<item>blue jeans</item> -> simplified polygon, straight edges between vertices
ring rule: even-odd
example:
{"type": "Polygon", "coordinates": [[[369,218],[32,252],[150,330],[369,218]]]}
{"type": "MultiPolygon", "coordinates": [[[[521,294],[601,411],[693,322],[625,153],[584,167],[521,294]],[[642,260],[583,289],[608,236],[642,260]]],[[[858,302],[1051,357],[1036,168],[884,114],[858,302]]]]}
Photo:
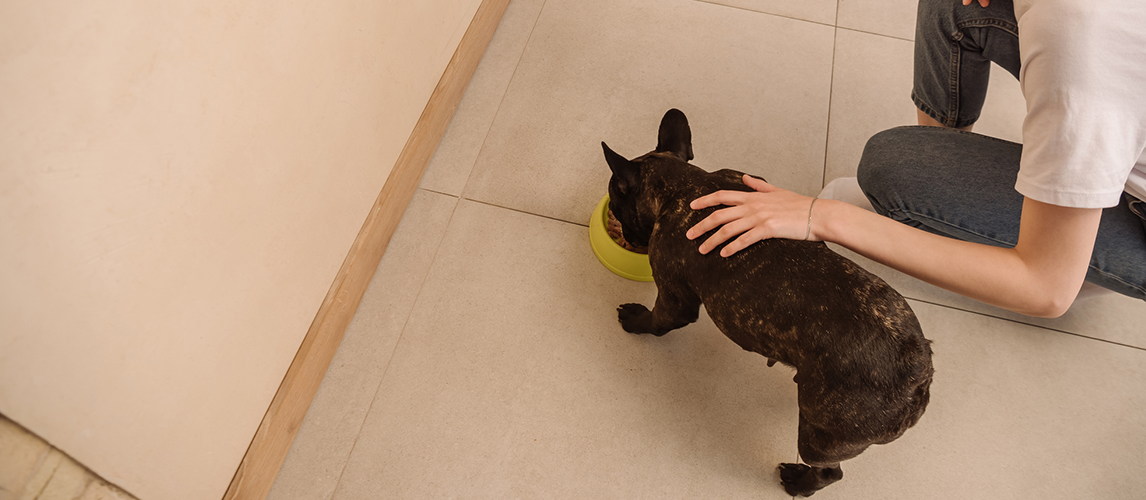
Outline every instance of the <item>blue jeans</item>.
{"type": "Polygon", "coordinates": [[[1018,40],[1018,28],[1014,13],[1012,0],[993,0],[987,8],[980,7],[976,1],[967,7],[956,0],[920,0],[917,17],[914,59],[914,83],[912,98],[917,107],[947,127],[962,128],[977,121],[985,99],[990,73],[990,63],[994,62],[1017,78],[1021,64],[1018,40]]]}
{"type": "MultiPolygon", "coordinates": [[[[1023,145],[946,127],[898,127],[875,135],[867,143],[857,172],[860,186],[878,213],[925,231],[967,241],[1010,248],[1017,244],[1023,196],[1014,190],[1023,145]]],[[[913,98],[918,108],[949,127],[963,127],[977,121],[986,93],[990,62],[995,62],[1016,76],[1019,68],[1017,29],[1010,0],[993,0],[988,8],[965,6],[955,0],[921,0],[917,25],[913,98]]],[[[1086,280],[1125,295],[1146,300],[1146,204],[1125,193],[1117,207],[1104,208],[1086,280]]]]}

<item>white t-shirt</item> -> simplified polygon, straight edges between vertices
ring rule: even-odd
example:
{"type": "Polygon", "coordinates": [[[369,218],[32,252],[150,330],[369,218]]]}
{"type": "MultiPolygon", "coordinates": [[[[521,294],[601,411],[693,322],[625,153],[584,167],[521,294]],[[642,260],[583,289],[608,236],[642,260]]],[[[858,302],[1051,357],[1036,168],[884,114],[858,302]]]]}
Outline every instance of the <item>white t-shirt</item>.
{"type": "Polygon", "coordinates": [[[1020,82],[1028,110],[1023,127],[1023,149],[1016,189],[1025,196],[1049,204],[1085,208],[1103,208],[1118,205],[1123,190],[1140,199],[1146,199],[1146,0],[1015,0],[1015,13],[1018,20],[1021,63],[1020,82]]]}

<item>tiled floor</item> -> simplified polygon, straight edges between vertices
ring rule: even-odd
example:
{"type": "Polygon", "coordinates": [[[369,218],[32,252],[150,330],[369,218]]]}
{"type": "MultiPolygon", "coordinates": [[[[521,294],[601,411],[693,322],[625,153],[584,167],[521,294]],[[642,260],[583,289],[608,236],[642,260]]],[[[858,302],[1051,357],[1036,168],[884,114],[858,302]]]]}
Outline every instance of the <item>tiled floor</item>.
{"type": "MultiPolygon", "coordinates": [[[[913,0],[660,0],[513,0],[349,330],[269,497],[274,500],[389,498],[786,498],[774,470],[778,462],[796,460],[796,403],[791,371],[737,348],[706,319],[661,338],[625,334],[615,320],[615,305],[625,302],[653,302],[655,286],[619,279],[596,261],[588,245],[586,220],[609,180],[599,141],[631,157],[653,148],[660,114],[672,106],[686,111],[693,128],[696,165],[745,170],[805,194],[817,193],[826,180],[853,174],[866,137],[880,130],[914,121],[910,90],[913,0]]],[[[1141,498],[1146,490],[1146,336],[1146,304],[1112,295],[1079,304],[1058,320],[1034,320],[969,301],[857,257],[908,296],[935,350],[936,374],[928,414],[901,439],[845,463],[846,479],[816,495],[823,499],[1141,498]]],[[[1024,107],[1016,81],[999,71],[978,131],[1017,141],[1024,107]]]]}

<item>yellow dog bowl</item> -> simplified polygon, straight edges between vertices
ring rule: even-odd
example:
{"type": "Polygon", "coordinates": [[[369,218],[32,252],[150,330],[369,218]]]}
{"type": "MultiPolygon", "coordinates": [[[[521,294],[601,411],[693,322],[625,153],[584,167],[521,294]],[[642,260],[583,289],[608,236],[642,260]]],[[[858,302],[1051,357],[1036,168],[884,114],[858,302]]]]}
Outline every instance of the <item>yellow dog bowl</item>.
{"type": "Polygon", "coordinates": [[[602,264],[611,271],[618,275],[631,280],[647,282],[653,281],[652,272],[647,255],[641,254],[627,250],[610,238],[606,230],[608,215],[609,198],[607,194],[598,204],[591,217],[589,227],[590,243],[595,254],[602,264]]]}

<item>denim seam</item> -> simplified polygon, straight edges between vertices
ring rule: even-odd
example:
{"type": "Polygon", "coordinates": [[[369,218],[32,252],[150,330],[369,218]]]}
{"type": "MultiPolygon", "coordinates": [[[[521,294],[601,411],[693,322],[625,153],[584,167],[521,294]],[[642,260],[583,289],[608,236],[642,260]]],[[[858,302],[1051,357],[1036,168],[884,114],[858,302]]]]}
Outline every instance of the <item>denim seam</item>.
{"type": "Polygon", "coordinates": [[[947,111],[947,116],[943,123],[946,127],[957,128],[959,107],[960,102],[959,95],[959,79],[961,63],[961,49],[958,42],[962,39],[962,32],[957,32],[953,35],[951,45],[951,55],[949,77],[949,108],[947,111]]]}
{"type": "Polygon", "coordinates": [[[1012,142],[1002,139],[973,132],[956,129],[941,129],[937,127],[918,125],[904,125],[895,128],[917,128],[932,131],[944,131],[941,133],[957,133],[976,137],[980,139],[986,139],[1006,144],[1016,144],[1012,142]]]}
{"type": "Polygon", "coordinates": [[[976,18],[957,22],[956,26],[960,31],[966,28],[999,28],[1017,37],[1018,33],[1017,25],[1001,20],[993,18],[976,18]]]}
{"type": "Polygon", "coordinates": [[[911,218],[925,219],[929,221],[949,227],[957,229],[961,231],[981,237],[988,240],[996,242],[1003,246],[1009,247],[1013,247],[1014,243],[1000,240],[963,227],[910,210],[900,209],[888,210],[889,214],[897,214],[903,217],[904,215],[909,216],[899,220],[904,220],[911,218]]]}
{"type": "Polygon", "coordinates": [[[932,108],[929,106],[920,98],[918,96],[914,90],[912,90],[911,95],[912,100],[920,110],[940,123],[946,122],[944,118],[932,108]]]}

